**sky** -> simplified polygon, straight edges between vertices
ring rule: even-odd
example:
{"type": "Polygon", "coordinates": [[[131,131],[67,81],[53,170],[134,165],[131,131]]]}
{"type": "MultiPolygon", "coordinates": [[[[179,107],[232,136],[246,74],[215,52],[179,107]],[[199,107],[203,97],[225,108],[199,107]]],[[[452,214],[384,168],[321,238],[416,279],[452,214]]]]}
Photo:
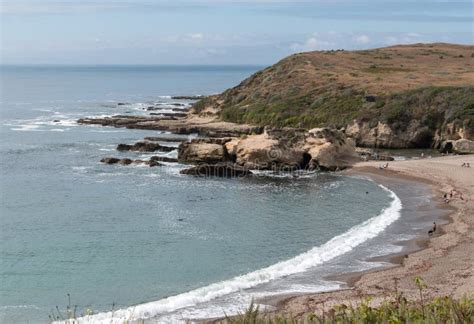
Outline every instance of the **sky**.
{"type": "Polygon", "coordinates": [[[84,64],[91,65],[114,64],[167,64],[172,65],[223,64],[269,65],[295,52],[335,49],[363,49],[393,45],[423,42],[446,42],[468,44],[474,44],[473,0],[292,0],[70,0],[0,0],[0,63],[5,64],[84,64]]]}

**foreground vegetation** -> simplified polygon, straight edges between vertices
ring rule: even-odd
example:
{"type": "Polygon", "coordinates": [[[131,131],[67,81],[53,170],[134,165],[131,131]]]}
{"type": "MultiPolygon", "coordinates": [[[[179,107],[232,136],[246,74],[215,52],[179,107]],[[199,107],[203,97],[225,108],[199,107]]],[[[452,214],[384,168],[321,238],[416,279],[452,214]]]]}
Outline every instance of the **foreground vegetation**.
{"type": "Polygon", "coordinates": [[[455,300],[450,297],[439,297],[423,305],[418,302],[410,301],[403,298],[391,302],[387,301],[376,307],[370,307],[370,298],[355,306],[342,304],[331,308],[329,310],[312,312],[300,317],[267,315],[260,312],[258,307],[252,304],[247,311],[243,314],[233,318],[227,318],[227,322],[231,324],[264,324],[315,323],[319,324],[348,323],[388,323],[392,324],[399,323],[474,323],[474,299],[470,298],[463,298],[459,300],[455,300]]]}
{"type": "MultiPolygon", "coordinates": [[[[416,277],[412,279],[418,289],[419,295],[418,300],[408,300],[396,289],[393,298],[387,299],[378,306],[373,306],[370,298],[366,298],[356,305],[350,305],[342,304],[327,308],[322,302],[317,309],[300,316],[280,315],[261,312],[259,308],[252,302],[244,314],[225,318],[225,322],[229,324],[295,324],[299,323],[318,324],[328,324],[365,323],[369,324],[382,323],[392,324],[405,323],[464,323],[474,323],[474,293],[458,300],[448,296],[435,298],[426,302],[425,290],[426,286],[422,278],[416,277]]],[[[91,309],[86,309],[82,314],[78,314],[76,305],[71,304],[70,294],[68,294],[68,305],[65,310],[61,311],[58,306],[49,315],[50,321],[62,321],[72,324],[77,323],[78,317],[95,314],[91,309]]],[[[144,320],[134,321],[130,318],[123,323],[143,323],[144,320]]],[[[114,303],[111,310],[113,315],[115,307],[114,303]]]]}
{"type": "Polygon", "coordinates": [[[458,300],[448,296],[435,298],[427,302],[424,295],[425,283],[420,277],[415,277],[414,282],[419,292],[419,300],[408,300],[400,293],[396,292],[391,300],[387,299],[378,306],[372,306],[371,299],[367,298],[356,305],[341,304],[326,309],[323,302],[319,308],[300,316],[266,314],[259,311],[259,307],[252,303],[245,313],[234,317],[227,317],[226,322],[230,324],[292,324],[301,323],[316,324],[377,323],[397,324],[402,323],[474,323],[474,294],[469,297],[465,297],[458,300]]]}

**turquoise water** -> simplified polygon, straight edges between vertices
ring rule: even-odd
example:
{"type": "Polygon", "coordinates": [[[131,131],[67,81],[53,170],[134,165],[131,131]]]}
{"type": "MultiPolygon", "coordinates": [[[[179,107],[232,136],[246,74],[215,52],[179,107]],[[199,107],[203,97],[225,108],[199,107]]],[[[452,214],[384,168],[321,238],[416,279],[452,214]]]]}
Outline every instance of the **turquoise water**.
{"type": "MultiPolygon", "coordinates": [[[[170,163],[160,168],[103,165],[98,161],[105,156],[148,157],[142,153],[117,153],[114,147],[119,143],[132,143],[146,136],[156,136],[159,132],[76,125],[75,120],[81,117],[120,114],[145,114],[142,108],[151,103],[171,104],[170,95],[213,94],[236,84],[259,67],[1,67],[1,170],[0,323],[46,322],[51,309],[57,305],[63,309],[68,303],[68,292],[81,313],[86,307],[100,312],[139,304],[176,296],[172,301],[147,308],[148,315],[171,314],[182,308],[189,309],[203,303],[213,303],[223,310],[240,299],[224,299],[236,292],[245,303],[252,292],[264,293],[263,284],[277,292],[284,284],[274,281],[315,268],[324,269],[327,252],[349,247],[370,239],[370,233],[362,231],[325,248],[324,244],[355,226],[381,214],[384,209],[393,205],[394,196],[371,181],[327,174],[315,174],[297,178],[262,175],[241,179],[204,179],[178,175],[182,165],[170,163]],[[271,266],[291,259],[315,247],[322,248],[277,268],[271,266]],[[189,304],[182,294],[207,286],[205,293],[197,291],[189,304]],[[236,276],[254,273],[260,269],[268,269],[257,275],[231,281],[236,276]],[[208,286],[223,281],[228,283],[220,286],[208,286]],[[116,107],[117,101],[131,104],[116,107]]],[[[328,289],[321,277],[315,277],[307,290],[328,289]]],[[[285,282],[285,291],[305,290],[296,280],[285,282]]],[[[387,225],[382,223],[373,225],[371,231],[376,234],[387,225]]]]}

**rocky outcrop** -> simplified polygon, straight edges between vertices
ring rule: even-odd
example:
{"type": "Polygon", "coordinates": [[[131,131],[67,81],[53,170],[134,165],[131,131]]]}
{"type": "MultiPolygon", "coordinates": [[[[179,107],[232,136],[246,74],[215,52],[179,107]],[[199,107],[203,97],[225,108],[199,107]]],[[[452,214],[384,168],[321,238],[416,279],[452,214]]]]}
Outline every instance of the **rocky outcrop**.
{"type": "Polygon", "coordinates": [[[100,163],[101,162],[107,164],[115,164],[121,161],[119,160],[121,159],[111,157],[108,157],[101,159],[100,163]]]}
{"type": "Polygon", "coordinates": [[[167,157],[157,156],[152,156],[151,158],[150,156],[150,161],[163,162],[169,162],[174,163],[178,162],[178,159],[176,158],[167,157]]]}
{"type": "Polygon", "coordinates": [[[180,171],[181,174],[191,175],[205,177],[226,177],[230,178],[247,176],[252,174],[252,172],[246,168],[230,163],[220,163],[212,165],[206,165],[204,164],[193,167],[186,169],[180,171]]]}
{"type": "Polygon", "coordinates": [[[177,137],[168,136],[164,137],[145,137],[144,139],[145,141],[160,142],[183,142],[187,140],[187,138],[183,137],[177,137]]]}
{"type": "Polygon", "coordinates": [[[144,164],[149,166],[152,167],[158,166],[162,166],[162,164],[155,160],[151,159],[147,161],[138,159],[134,160],[127,158],[120,159],[118,158],[111,157],[107,157],[100,160],[100,162],[107,164],[118,164],[123,165],[140,164],[144,164]]]}
{"type": "Polygon", "coordinates": [[[434,137],[434,131],[425,126],[421,126],[418,120],[412,120],[405,129],[394,130],[393,127],[385,123],[379,122],[372,126],[369,122],[362,122],[354,121],[346,127],[345,131],[346,135],[354,140],[357,146],[377,148],[429,148],[432,144],[434,137]]]}
{"type": "Polygon", "coordinates": [[[97,125],[108,126],[120,128],[139,129],[167,131],[177,134],[198,134],[207,137],[237,137],[246,134],[258,134],[262,133],[263,127],[254,125],[238,124],[220,121],[215,118],[204,118],[187,115],[187,117],[172,117],[162,116],[158,117],[152,116],[132,116],[116,115],[116,116],[100,118],[83,118],[78,120],[78,124],[97,125]]]}
{"type": "Polygon", "coordinates": [[[312,168],[317,167],[324,170],[328,170],[332,171],[344,169],[350,167],[357,159],[355,152],[355,144],[353,140],[345,137],[345,135],[340,131],[327,128],[316,128],[309,131],[305,139],[303,147],[305,154],[310,158],[309,163],[309,167],[312,168]]]}
{"type": "Polygon", "coordinates": [[[232,160],[238,164],[246,168],[257,169],[274,169],[284,166],[286,167],[299,168],[303,167],[303,151],[292,143],[291,144],[288,137],[279,137],[269,134],[268,129],[264,134],[247,136],[227,142],[225,146],[228,153],[232,160]]]}
{"type": "Polygon", "coordinates": [[[468,154],[474,154],[474,141],[469,140],[465,139],[460,139],[455,141],[449,140],[447,141],[443,141],[440,145],[439,151],[442,153],[447,153],[468,154]]]}
{"type": "Polygon", "coordinates": [[[126,144],[118,144],[117,148],[115,148],[119,151],[126,151],[147,152],[153,152],[157,151],[166,152],[170,152],[176,149],[175,147],[164,146],[157,143],[145,142],[138,142],[132,145],[126,144]]]}
{"type": "Polygon", "coordinates": [[[347,126],[345,130],[346,135],[355,140],[357,146],[362,147],[399,149],[404,148],[433,148],[443,150],[443,142],[450,141],[455,141],[461,139],[469,139],[473,138],[469,128],[460,125],[456,123],[450,123],[436,130],[422,124],[419,120],[412,120],[402,127],[398,124],[392,125],[385,123],[379,122],[373,125],[369,122],[354,121],[347,126]]]}
{"type": "Polygon", "coordinates": [[[229,157],[227,155],[224,144],[231,139],[197,139],[190,142],[185,142],[180,144],[178,152],[178,161],[186,163],[201,164],[213,164],[225,162],[229,161],[229,157]]]}
{"type": "Polygon", "coordinates": [[[231,163],[244,169],[251,169],[285,171],[308,168],[313,169],[317,168],[325,170],[340,170],[348,167],[357,160],[354,143],[351,139],[347,139],[341,131],[325,128],[319,128],[306,132],[295,129],[266,129],[264,133],[259,135],[250,135],[237,138],[211,139],[200,139],[182,143],[179,148],[178,160],[183,163],[204,164],[209,165],[227,163],[231,163]]]}
{"type": "Polygon", "coordinates": [[[462,154],[474,154],[474,141],[469,140],[465,139],[460,139],[458,140],[453,142],[453,150],[455,153],[462,154]]]}

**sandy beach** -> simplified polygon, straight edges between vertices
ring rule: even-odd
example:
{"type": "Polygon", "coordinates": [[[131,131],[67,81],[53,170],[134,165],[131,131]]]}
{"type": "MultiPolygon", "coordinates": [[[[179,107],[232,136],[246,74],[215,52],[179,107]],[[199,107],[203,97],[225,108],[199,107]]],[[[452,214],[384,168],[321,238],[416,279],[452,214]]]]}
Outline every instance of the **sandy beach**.
{"type": "Polygon", "coordinates": [[[424,238],[426,243],[416,252],[389,259],[396,264],[392,267],[362,273],[348,274],[343,278],[350,288],[331,292],[293,296],[275,301],[276,313],[283,314],[291,314],[296,317],[322,309],[323,305],[328,308],[336,304],[356,304],[367,297],[371,297],[371,303],[375,305],[392,296],[396,290],[408,298],[417,299],[418,291],[413,281],[416,276],[422,277],[427,286],[425,294],[429,298],[448,295],[457,298],[474,293],[474,235],[472,231],[474,220],[474,156],[464,155],[425,159],[390,162],[388,168],[381,170],[379,162],[360,162],[346,173],[354,175],[363,175],[388,181],[395,178],[402,178],[419,181],[431,186],[440,208],[451,208],[448,224],[438,227],[434,236],[424,238]],[[444,202],[443,195],[452,191],[455,193],[448,204],[444,202]],[[470,162],[471,168],[460,167],[465,162],[470,162]]]}

